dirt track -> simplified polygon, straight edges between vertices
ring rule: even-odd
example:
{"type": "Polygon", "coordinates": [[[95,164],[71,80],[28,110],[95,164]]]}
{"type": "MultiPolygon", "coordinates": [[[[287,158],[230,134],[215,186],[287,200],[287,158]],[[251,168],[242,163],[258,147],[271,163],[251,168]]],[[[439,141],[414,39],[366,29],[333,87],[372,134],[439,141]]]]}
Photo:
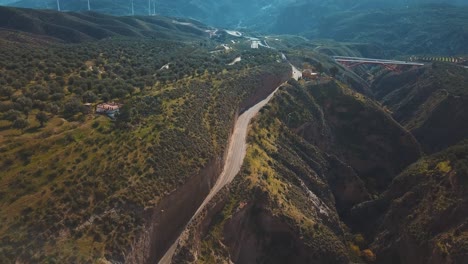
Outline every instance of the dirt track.
{"type": "MultiPolygon", "coordinates": [[[[248,127],[251,120],[271,99],[279,88],[278,87],[266,98],[255,105],[238,117],[230,141],[227,155],[223,170],[217,181],[204,201],[200,206],[187,225],[191,222],[221,189],[232,181],[239,172],[242,166],[245,155],[246,155],[247,145],[246,139],[248,131],[248,127]]],[[[173,255],[177,247],[180,236],[168,250],[159,262],[159,264],[170,264],[173,255]]],[[[301,77],[302,73],[292,65],[292,77],[297,80],[301,77]]]]}

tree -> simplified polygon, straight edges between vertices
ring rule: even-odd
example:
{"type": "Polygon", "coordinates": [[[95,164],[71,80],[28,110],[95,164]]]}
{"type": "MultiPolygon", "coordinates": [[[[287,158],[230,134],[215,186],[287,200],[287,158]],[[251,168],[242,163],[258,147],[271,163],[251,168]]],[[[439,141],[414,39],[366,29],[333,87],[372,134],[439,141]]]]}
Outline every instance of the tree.
{"type": "Polygon", "coordinates": [[[338,74],[339,70],[336,66],[332,66],[334,67],[330,68],[330,73],[332,77],[334,77],[338,74]]]}
{"type": "Polygon", "coordinates": [[[109,93],[105,92],[101,94],[101,98],[102,100],[107,102],[108,101],[111,99],[111,95],[109,93]]]}
{"type": "Polygon", "coordinates": [[[70,117],[78,113],[82,110],[82,105],[78,98],[73,98],[66,103],[65,102],[64,109],[64,115],[68,117],[70,117]]]}
{"type": "Polygon", "coordinates": [[[32,105],[32,100],[29,98],[24,96],[20,96],[16,101],[20,106],[21,109],[25,115],[28,115],[30,110],[31,110],[33,103],[32,105]]]}
{"type": "Polygon", "coordinates": [[[322,73],[324,71],[324,67],[323,67],[322,63],[319,62],[316,66],[316,70],[320,73],[322,73]]]}
{"type": "Polygon", "coordinates": [[[15,120],[12,125],[13,127],[14,128],[22,130],[22,131],[29,126],[29,122],[25,119],[21,118],[19,118],[15,120]]]}
{"type": "Polygon", "coordinates": [[[135,112],[133,108],[128,104],[126,104],[120,108],[118,114],[116,115],[117,125],[122,127],[124,125],[132,122],[134,117],[135,117],[135,112]]]}
{"type": "Polygon", "coordinates": [[[37,113],[35,117],[36,117],[37,121],[40,122],[40,126],[43,127],[44,125],[48,120],[49,119],[46,113],[41,111],[42,112],[37,113]]]}
{"type": "Polygon", "coordinates": [[[21,117],[21,112],[18,111],[13,109],[11,109],[7,111],[7,112],[3,114],[2,119],[7,120],[13,122],[21,117]]]}
{"type": "Polygon", "coordinates": [[[60,111],[60,107],[56,104],[52,103],[48,103],[46,107],[47,111],[55,115],[60,111]]]}
{"type": "Polygon", "coordinates": [[[8,86],[0,86],[0,96],[4,96],[8,98],[9,100],[12,94],[13,96],[14,90],[14,89],[8,86]]]}
{"type": "Polygon", "coordinates": [[[93,103],[97,101],[98,100],[98,96],[93,93],[95,92],[91,91],[86,91],[83,95],[82,97],[84,102],[89,103],[93,103]]]}

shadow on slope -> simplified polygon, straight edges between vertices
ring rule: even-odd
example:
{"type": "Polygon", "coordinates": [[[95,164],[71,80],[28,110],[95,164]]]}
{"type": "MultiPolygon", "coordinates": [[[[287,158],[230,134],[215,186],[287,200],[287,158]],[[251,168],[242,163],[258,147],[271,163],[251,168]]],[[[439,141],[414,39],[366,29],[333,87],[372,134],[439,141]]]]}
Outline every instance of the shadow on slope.
{"type": "Polygon", "coordinates": [[[149,37],[180,40],[200,38],[208,34],[204,31],[206,28],[198,23],[184,20],[185,24],[178,23],[174,23],[172,19],[158,16],[146,17],[117,17],[91,12],[76,13],[68,12],[59,12],[48,10],[38,10],[0,7],[0,27],[5,29],[21,31],[34,34],[52,37],[67,42],[80,42],[101,39],[115,36],[138,37],[149,37]]]}

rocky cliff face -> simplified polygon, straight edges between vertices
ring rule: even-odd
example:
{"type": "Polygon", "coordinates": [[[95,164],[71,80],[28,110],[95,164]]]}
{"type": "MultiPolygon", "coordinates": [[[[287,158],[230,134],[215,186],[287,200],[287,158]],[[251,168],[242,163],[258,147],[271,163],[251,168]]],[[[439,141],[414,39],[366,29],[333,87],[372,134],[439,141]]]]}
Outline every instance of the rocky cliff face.
{"type": "MultiPolygon", "coordinates": [[[[222,170],[226,154],[225,152],[222,159],[216,158],[209,162],[205,168],[199,173],[193,176],[182,186],[161,200],[156,207],[148,211],[147,225],[137,240],[133,243],[132,248],[126,258],[126,263],[154,263],[160,260],[161,258],[184,229],[186,225],[208,194],[215,183],[222,170]]],[[[259,85],[255,91],[251,91],[251,95],[241,102],[239,106],[240,110],[250,107],[263,99],[284,81],[291,73],[287,71],[278,71],[279,75],[272,72],[268,73],[264,73],[258,76],[259,85]]]]}
{"type": "MultiPolygon", "coordinates": [[[[402,126],[377,102],[336,81],[306,82],[289,80],[253,122],[248,138],[250,144],[241,174],[213,200],[185,232],[174,256],[173,263],[339,263],[360,262],[395,263],[462,263],[467,256],[466,238],[467,234],[466,212],[468,208],[467,195],[467,141],[438,154],[423,158],[419,143],[407,129],[414,119],[401,121],[406,127],[402,126]]],[[[396,101],[392,96],[399,93],[390,88],[402,78],[413,88],[419,82],[435,83],[433,74],[426,75],[428,68],[409,72],[409,77],[416,73],[420,77],[412,81],[403,75],[388,75],[377,81],[373,89],[377,98],[384,102],[387,98],[396,101]]],[[[410,101],[425,93],[427,100],[438,90],[410,89],[406,95],[410,101]]],[[[394,117],[412,116],[425,111],[399,112],[407,102],[403,100],[393,113],[394,117]]],[[[434,104],[439,112],[442,104],[421,103],[422,107],[434,104]]],[[[434,112],[430,112],[426,120],[435,119],[434,112]]],[[[423,121],[430,128],[434,128],[434,122],[423,121]]],[[[460,91],[450,84],[450,92],[460,91]]],[[[452,111],[461,105],[451,103],[452,111]]],[[[454,74],[450,69],[444,72],[454,74]]],[[[421,116],[413,118],[421,121],[421,116]]]]}
{"type": "Polygon", "coordinates": [[[198,174],[193,176],[181,187],[162,199],[157,206],[147,213],[152,215],[149,217],[148,224],[138,240],[133,243],[131,251],[126,257],[125,263],[156,263],[163,255],[180,233],[209,192],[222,170],[222,161],[217,158],[207,165],[205,169],[198,174]]]}
{"type": "Polygon", "coordinates": [[[468,238],[468,223],[465,215],[468,210],[468,142],[465,141],[444,151],[422,159],[410,167],[397,177],[382,198],[388,207],[371,248],[377,253],[379,263],[462,263],[468,258],[468,246],[466,242],[468,238]]]}
{"type": "Polygon", "coordinates": [[[383,186],[390,183],[385,177],[379,178],[383,173],[367,176],[364,172],[373,169],[365,166],[350,157],[365,152],[372,158],[371,164],[392,172],[399,172],[407,165],[419,157],[419,146],[411,136],[375,104],[343,85],[333,82],[320,85],[292,82],[279,90],[277,95],[254,122],[249,137],[250,145],[242,172],[229,189],[226,189],[187,232],[186,242],[182,242],[175,259],[179,262],[194,261],[217,263],[232,261],[236,263],[346,263],[359,260],[360,250],[356,248],[354,239],[340,218],[347,215],[352,206],[370,199],[369,190],[376,191],[376,187],[367,182],[370,178],[377,179],[383,186]],[[366,124],[366,128],[374,126],[383,126],[382,130],[374,129],[372,134],[353,132],[351,128],[366,124]],[[344,134],[352,134],[356,142],[361,142],[359,148],[340,143],[344,134]],[[361,123],[344,123],[346,113],[357,115],[367,122],[361,123]],[[394,158],[389,163],[387,155],[404,149],[409,156],[394,158]],[[395,137],[389,137],[388,133],[394,133],[395,137]]]}
{"type": "Polygon", "coordinates": [[[287,114],[291,127],[307,141],[317,146],[322,150],[337,156],[351,167],[364,182],[369,190],[374,193],[379,192],[386,188],[394,176],[414,161],[421,155],[418,144],[412,135],[403,128],[396,122],[372,100],[338,83],[330,82],[321,85],[305,84],[302,89],[297,86],[290,92],[291,96],[287,99],[280,98],[284,110],[281,114],[287,114]]]}
{"type": "Polygon", "coordinates": [[[436,63],[432,65],[399,74],[388,74],[377,79],[372,88],[377,99],[392,112],[393,117],[414,134],[427,152],[434,153],[454,144],[465,138],[468,134],[468,93],[466,89],[468,85],[468,70],[458,66],[440,63],[436,63]]]}

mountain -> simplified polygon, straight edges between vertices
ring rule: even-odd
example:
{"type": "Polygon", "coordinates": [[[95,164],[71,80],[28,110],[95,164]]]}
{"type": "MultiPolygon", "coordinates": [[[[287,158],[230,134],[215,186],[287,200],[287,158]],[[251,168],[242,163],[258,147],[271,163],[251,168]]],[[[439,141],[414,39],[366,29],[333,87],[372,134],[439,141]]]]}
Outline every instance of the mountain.
{"type": "MultiPolygon", "coordinates": [[[[465,44],[463,26],[467,20],[462,7],[456,8],[438,4],[419,8],[396,8],[368,2],[330,1],[320,20],[321,27],[305,23],[301,34],[328,34],[345,42],[323,39],[308,40],[305,36],[255,33],[252,28],[236,31],[217,29],[193,19],[143,15],[117,16],[86,10],[62,12],[9,7],[0,7],[0,230],[0,263],[154,263],[172,259],[172,263],[463,263],[468,256],[467,201],[467,81],[466,56],[405,56],[417,52],[439,53],[462,52],[465,44]],[[425,61],[424,65],[393,68],[374,65],[357,65],[353,68],[338,64],[335,55],[425,61]],[[421,41],[433,39],[433,44],[417,48],[419,42],[409,33],[406,38],[378,39],[403,27],[400,15],[425,14],[437,20],[424,26],[419,16],[410,21],[421,33],[421,41]],[[348,31],[360,29],[367,33],[356,37],[348,31]],[[384,27],[393,15],[398,23],[384,27]],[[439,25],[445,13],[447,24],[439,25]],[[445,41],[434,41],[441,33],[445,41]]],[[[202,14],[217,10],[205,20],[223,15],[231,25],[245,14],[234,12],[242,5],[255,7],[250,12],[266,7],[251,18],[263,26],[278,26],[272,23],[281,10],[298,19],[311,10],[295,8],[311,4],[326,8],[324,1],[271,1],[272,6],[260,1],[239,2],[191,1],[184,11],[202,14]],[[268,12],[272,20],[259,19],[268,12]],[[230,17],[221,11],[233,9],[230,17]]],[[[81,1],[62,3],[79,8],[81,1]]]]}
{"type": "Polygon", "coordinates": [[[240,263],[249,263],[253,260],[264,263],[344,263],[360,260],[359,256],[349,250],[349,243],[355,243],[341,219],[353,206],[369,199],[376,189],[388,186],[391,179],[386,179],[387,170],[397,173],[419,157],[419,146],[413,138],[372,101],[333,81],[317,85],[310,83],[299,83],[290,81],[288,85],[283,86],[279,93],[253,124],[249,139],[250,144],[244,168],[231,189],[219,195],[198,223],[194,224],[176,256],[176,261],[181,263],[198,258],[203,261],[225,262],[227,255],[233,261],[240,263]],[[405,157],[390,157],[393,153],[406,153],[405,157]],[[200,242],[193,242],[194,237],[201,238],[200,242]],[[211,218],[202,218],[214,214],[211,218]]]}
{"type": "Polygon", "coordinates": [[[443,63],[435,63],[431,66],[398,74],[387,74],[376,80],[372,88],[377,99],[392,112],[393,117],[414,134],[418,140],[424,147],[427,152],[431,153],[440,151],[464,139],[468,133],[468,111],[467,107],[468,99],[468,70],[461,67],[443,63]]]}
{"type": "MultiPolygon", "coordinates": [[[[142,16],[157,14],[178,17],[191,18],[218,27],[244,29],[267,33],[282,34],[299,34],[311,39],[332,39],[338,41],[368,43],[382,46],[390,56],[405,54],[458,55],[468,53],[465,43],[468,38],[468,33],[465,22],[467,17],[468,9],[464,1],[410,1],[406,0],[396,1],[360,1],[356,2],[339,0],[319,1],[268,1],[264,0],[248,1],[186,1],[182,0],[170,1],[134,0],[134,14],[142,16]]],[[[124,0],[95,0],[90,2],[91,11],[96,12],[122,16],[132,16],[132,6],[130,1],[124,0]]],[[[17,7],[48,9],[57,9],[57,2],[53,0],[38,1],[34,0],[23,0],[10,4],[17,7]]],[[[83,11],[88,10],[88,2],[84,0],[61,0],[61,10],[72,11],[83,11]]]]}
{"type": "Polygon", "coordinates": [[[467,194],[468,186],[468,143],[464,141],[443,151],[424,158],[409,167],[399,175],[395,179],[387,191],[378,200],[365,204],[355,209],[355,213],[365,215],[360,221],[366,221],[369,227],[374,220],[379,223],[375,231],[375,238],[370,247],[376,254],[378,263],[463,263],[468,256],[468,250],[466,242],[467,237],[466,212],[468,208],[467,194]]]}
{"type": "MultiPolygon", "coordinates": [[[[467,192],[467,133],[463,133],[461,141],[437,137],[448,149],[423,157],[417,139],[409,131],[392,119],[389,111],[373,99],[356,92],[342,83],[323,80],[313,81],[289,81],[253,123],[249,139],[250,144],[243,169],[232,185],[219,194],[189,226],[182,237],[174,257],[176,264],[197,261],[215,263],[234,261],[240,263],[260,262],[265,263],[436,263],[463,263],[468,253],[465,241],[468,231],[466,224],[467,192]]],[[[434,64],[433,69],[444,69],[445,85],[451,92],[467,90],[462,80],[466,75],[465,70],[457,66],[434,64]]],[[[427,89],[420,86],[403,95],[391,80],[409,80],[408,76],[416,73],[411,71],[401,74],[385,74],[377,83],[401,95],[400,100],[424,94],[431,96],[427,89]]],[[[433,81],[432,67],[418,70],[429,74],[420,74],[415,82],[441,84],[433,81]]],[[[449,121],[453,115],[466,117],[466,111],[455,110],[443,114],[449,121]]],[[[422,141],[425,146],[438,146],[436,142],[422,141]]],[[[430,123],[426,126],[438,130],[440,124],[430,123]]],[[[431,105],[437,108],[437,104],[418,102],[416,106],[431,105]]],[[[421,114],[412,112],[409,116],[416,118],[421,114]]],[[[458,133],[449,128],[447,133],[458,133]]],[[[431,116],[431,111],[421,112],[431,116]]],[[[378,96],[381,91],[374,90],[378,96]]]]}
{"type": "Polygon", "coordinates": [[[74,13],[1,7],[0,36],[0,139],[0,263],[30,263],[46,262],[79,263],[103,260],[122,262],[155,214],[161,211],[162,199],[170,199],[169,195],[183,186],[185,198],[179,196],[169,204],[178,209],[162,230],[169,232],[179,225],[185,224],[220,172],[221,161],[233,123],[240,109],[251,106],[287,79],[291,71],[289,65],[281,60],[281,53],[270,49],[252,50],[248,39],[235,45],[224,35],[231,47],[230,52],[202,29],[208,27],[191,21],[159,17],[115,17],[94,13],[74,13]],[[120,108],[114,119],[96,113],[98,106],[104,103],[99,109],[120,108]],[[243,59],[237,63],[229,65],[239,55],[243,59]]]}
{"type": "MultiPolygon", "coordinates": [[[[374,9],[405,8],[422,4],[437,3],[466,5],[466,1],[460,0],[401,0],[397,1],[369,0],[354,2],[343,0],[329,0],[325,1],[311,0],[275,0],[271,1],[263,0],[218,1],[212,0],[201,1],[197,0],[164,0],[160,1],[148,0],[134,0],[134,14],[145,15],[156,13],[163,15],[182,17],[190,17],[218,27],[242,27],[262,29],[267,29],[288,12],[300,9],[309,11],[308,17],[318,11],[320,15],[328,15],[335,12],[346,11],[361,11],[374,9]]],[[[131,1],[125,0],[90,0],[90,6],[92,11],[116,15],[132,15],[131,1]]],[[[21,0],[8,4],[18,7],[48,9],[57,9],[57,0],[21,0]]],[[[60,0],[61,10],[76,11],[88,10],[88,0],[60,0]]],[[[294,19],[287,19],[292,21],[303,18],[294,15],[294,19]]]]}
{"type": "Polygon", "coordinates": [[[7,29],[20,31],[55,38],[67,42],[78,42],[101,39],[116,36],[165,38],[168,39],[198,38],[209,34],[204,31],[208,29],[208,27],[198,22],[185,19],[176,20],[158,16],[146,17],[116,17],[92,12],[80,13],[57,12],[48,10],[43,10],[35,11],[31,9],[19,9],[4,7],[0,7],[0,27],[7,29]]]}
{"type": "Polygon", "coordinates": [[[466,46],[462,44],[468,42],[468,30],[465,23],[468,17],[468,8],[464,7],[438,6],[427,6],[404,9],[376,10],[361,11],[357,10],[330,13],[326,10],[316,8],[310,4],[305,4],[283,9],[278,16],[276,23],[271,26],[271,31],[282,34],[294,33],[303,35],[311,39],[331,39],[344,42],[372,43],[380,46],[393,56],[401,54],[414,54],[459,55],[468,53],[466,46]],[[290,17],[297,18],[291,21],[290,17]]]}
{"type": "MultiPolygon", "coordinates": [[[[250,1],[243,0],[239,1],[216,1],[212,0],[204,1],[195,1],[178,0],[172,1],[134,0],[134,13],[140,15],[147,15],[155,13],[165,15],[181,17],[190,17],[217,26],[232,27],[241,23],[249,17],[256,16],[260,13],[266,16],[266,9],[273,6],[282,6],[282,0],[268,1],[264,0],[250,1]]],[[[108,0],[91,0],[90,5],[92,11],[116,15],[132,15],[132,2],[127,0],[118,0],[114,1],[108,0]]],[[[38,1],[34,0],[23,0],[10,4],[16,7],[50,9],[57,9],[57,2],[53,0],[38,1]]],[[[61,0],[60,3],[61,10],[76,11],[88,10],[87,0],[61,0]]]]}

